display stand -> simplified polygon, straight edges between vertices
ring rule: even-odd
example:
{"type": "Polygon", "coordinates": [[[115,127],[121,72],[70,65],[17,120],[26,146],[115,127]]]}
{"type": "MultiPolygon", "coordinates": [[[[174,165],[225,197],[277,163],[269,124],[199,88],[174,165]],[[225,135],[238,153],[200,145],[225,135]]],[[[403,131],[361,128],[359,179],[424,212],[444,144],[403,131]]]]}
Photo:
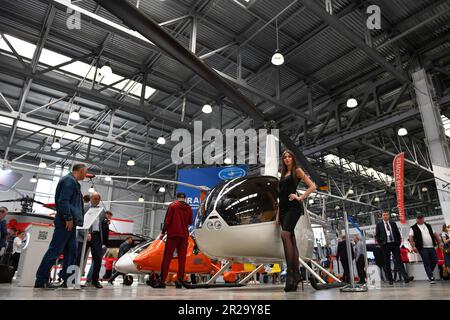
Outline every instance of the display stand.
{"type": "Polygon", "coordinates": [[[83,273],[82,271],[85,267],[85,261],[84,257],[86,252],[87,240],[88,231],[96,219],[101,213],[105,209],[101,208],[91,208],[84,214],[84,222],[82,227],[77,227],[77,230],[84,233],[83,245],[81,254],[80,265],[77,269],[76,280],[74,289],[81,289],[81,277],[83,273]]]}
{"type": "MultiPolygon", "coordinates": [[[[365,292],[369,290],[366,285],[355,284],[354,277],[353,267],[352,250],[350,240],[349,229],[348,218],[347,213],[345,209],[345,205],[343,205],[343,210],[345,226],[346,237],[347,255],[348,260],[349,264],[350,278],[350,284],[340,289],[341,292],[365,292]]],[[[367,260],[366,251],[364,248],[364,252],[366,263],[366,271],[367,269],[367,260]]],[[[365,238],[363,234],[363,244],[365,248],[365,238]]]]}

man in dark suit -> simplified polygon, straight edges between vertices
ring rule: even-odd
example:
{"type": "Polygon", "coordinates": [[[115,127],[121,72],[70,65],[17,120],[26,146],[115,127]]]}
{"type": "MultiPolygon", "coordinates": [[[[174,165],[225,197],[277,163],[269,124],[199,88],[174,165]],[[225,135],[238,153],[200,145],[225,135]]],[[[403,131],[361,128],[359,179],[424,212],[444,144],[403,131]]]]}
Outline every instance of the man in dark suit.
{"type": "Polygon", "coordinates": [[[382,214],[382,221],[376,225],[376,232],[375,239],[377,243],[381,246],[383,253],[384,259],[385,273],[390,285],[393,285],[393,280],[391,268],[390,257],[392,252],[394,263],[397,269],[402,275],[406,284],[414,279],[414,277],[410,277],[406,271],[400,257],[400,252],[401,236],[397,226],[395,222],[390,221],[390,216],[389,212],[385,211],[382,214]]]}
{"type": "Polygon", "coordinates": [[[56,214],[54,221],[55,228],[51,242],[47,251],[42,259],[41,263],[36,273],[35,288],[54,289],[53,285],[49,284],[50,272],[56,261],[61,254],[64,254],[64,260],[62,272],[63,283],[61,287],[67,287],[67,281],[71,275],[67,271],[69,266],[75,265],[76,261],[77,246],[76,237],[76,226],[82,226],[84,219],[84,212],[80,182],[85,178],[87,171],[87,167],[83,164],[75,164],[72,169],[71,173],[61,178],[58,183],[55,194],[56,214]]]}
{"type": "Polygon", "coordinates": [[[338,261],[339,259],[343,267],[343,282],[350,283],[351,281],[350,274],[350,270],[351,264],[354,258],[355,258],[354,254],[353,247],[350,243],[351,249],[352,260],[349,264],[347,250],[346,236],[342,235],[341,239],[343,239],[338,243],[337,250],[336,254],[338,261]]]}

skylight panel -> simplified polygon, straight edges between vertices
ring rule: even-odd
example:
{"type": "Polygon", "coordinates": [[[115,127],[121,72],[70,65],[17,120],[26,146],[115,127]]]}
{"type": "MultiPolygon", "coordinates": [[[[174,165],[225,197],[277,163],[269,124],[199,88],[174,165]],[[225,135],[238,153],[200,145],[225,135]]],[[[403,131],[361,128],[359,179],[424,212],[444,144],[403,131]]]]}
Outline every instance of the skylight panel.
{"type": "MultiPolygon", "coordinates": [[[[33,57],[36,47],[34,44],[27,42],[9,35],[5,35],[5,36],[9,42],[20,56],[30,59],[33,57]]],[[[12,53],[12,51],[7,44],[4,39],[0,36],[0,49],[2,49],[12,53]]]]}

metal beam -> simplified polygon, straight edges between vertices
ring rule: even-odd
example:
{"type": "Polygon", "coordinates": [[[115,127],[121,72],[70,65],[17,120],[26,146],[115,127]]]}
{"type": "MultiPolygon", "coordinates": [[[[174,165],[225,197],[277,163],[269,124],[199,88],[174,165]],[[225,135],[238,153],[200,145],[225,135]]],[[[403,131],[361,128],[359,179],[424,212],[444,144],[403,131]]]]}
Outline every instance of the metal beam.
{"type": "MultiPolygon", "coordinates": [[[[168,34],[139,10],[125,1],[121,0],[94,0],[122,20],[127,26],[143,35],[175,59],[190,69],[230,99],[234,104],[235,109],[246,112],[254,121],[255,127],[262,127],[269,119],[265,118],[264,114],[259,110],[244,96],[223,79],[219,74],[215,72],[207,65],[199,59],[191,52],[184,47],[175,39],[168,34]]],[[[291,139],[282,133],[280,133],[280,140],[295,153],[298,161],[309,174],[319,187],[327,186],[322,179],[291,139]]]]}
{"type": "Polygon", "coordinates": [[[401,123],[407,120],[415,117],[421,113],[416,109],[411,109],[403,113],[394,115],[392,115],[380,119],[376,122],[364,127],[351,132],[340,135],[327,141],[324,141],[315,146],[308,148],[304,149],[303,152],[306,156],[312,155],[316,153],[329,150],[335,147],[352,141],[358,138],[368,134],[382,129],[388,127],[390,127],[398,123],[401,123]]]}
{"type": "Polygon", "coordinates": [[[332,27],[342,35],[350,41],[357,47],[366,53],[372,60],[376,62],[386,70],[396,77],[399,82],[403,83],[410,82],[408,77],[393,66],[380,54],[375,50],[367,45],[362,39],[357,36],[344,24],[332,15],[328,14],[315,0],[299,0],[302,4],[313,12],[316,16],[320,18],[326,23],[332,27]]]}

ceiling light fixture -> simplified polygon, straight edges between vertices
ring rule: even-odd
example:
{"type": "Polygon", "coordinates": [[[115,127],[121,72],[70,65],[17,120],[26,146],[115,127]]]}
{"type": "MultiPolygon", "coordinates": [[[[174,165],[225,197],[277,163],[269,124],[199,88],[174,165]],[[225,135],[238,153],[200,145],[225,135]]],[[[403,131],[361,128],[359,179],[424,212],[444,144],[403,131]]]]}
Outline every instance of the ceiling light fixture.
{"type": "Polygon", "coordinates": [[[140,202],[144,202],[145,201],[143,196],[142,194],[138,200],[140,202]]]}
{"type": "Polygon", "coordinates": [[[61,148],[61,143],[60,145],[59,139],[56,139],[52,144],[52,146],[51,144],[52,149],[57,150],[61,148]]]}
{"type": "Polygon", "coordinates": [[[349,108],[354,108],[358,106],[358,101],[354,98],[352,97],[347,100],[346,105],[349,108]]]}
{"type": "Polygon", "coordinates": [[[421,192],[427,192],[428,190],[428,188],[424,186],[421,190],[423,191],[421,192]]]}
{"type": "Polygon", "coordinates": [[[46,162],[43,160],[41,160],[39,164],[39,168],[45,169],[47,166],[46,162]]]}
{"type": "Polygon", "coordinates": [[[348,195],[353,195],[354,193],[353,189],[351,187],[348,191],[348,195]]]}
{"type": "Polygon", "coordinates": [[[166,142],[165,138],[161,135],[157,140],[157,143],[161,145],[164,145],[166,142]]]}
{"type": "Polygon", "coordinates": [[[111,63],[107,62],[99,69],[99,74],[101,78],[107,79],[107,78],[111,77],[112,73],[112,69],[110,64],[111,63]]]}
{"type": "Polygon", "coordinates": [[[277,47],[274,54],[273,55],[271,61],[272,64],[278,66],[283,64],[284,62],[284,57],[280,51],[279,47],[278,28],[277,17],[275,21],[276,27],[276,43],[277,47]]]}
{"type": "Polygon", "coordinates": [[[312,205],[313,203],[314,205],[314,200],[312,199],[311,199],[307,202],[312,205]]]}
{"type": "Polygon", "coordinates": [[[79,111],[74,110],[74,112],[73,110],[70,114],[70,119],[75,121],[79,121],[80,120],[80,116],[79,111]]]}
{"type": "Polygon", "coordinates": [[[212,108],[210,104],[206,103],[207,104],[204,104],[202,108],[202,112],[206,114],[210,114],[212,112],[212,108]]]}
{"type": "Polygon", "coordinates": [[[398,136],[406,136],[408,133],[407,129],[403,127],[399,129],[398,132],[398,136]]]}
{"type": "Polygon", "coordinates": [[[161,193],[164,193],[166,190],[164,186],[161,186],[158,191],[161,193]]]}
{"type": "Polygon", "coordinates": [[[228,164],[226,165],[232,164],[232,160],[231,159],[227,157],[227,158],[224,159],[224,164],[228,164]]]}
{"type": "Polygon", "coordinates": [[[377,202],[381,201],[380,200],[378,196],[376,197],[375,197],[374,201],[377,202]]]}
{"type": "Polygon", "coordinates": [[[130,166],[134,166],[135,164],[135,162],[132,157],[127,161],[127,165],[130,166]]]}
{"type": "Polygon", "coordinates": [[[89,193],[94,193],[95,191],[95,189],[93,185],[91,185],[91,186],[88,190],[89,193]]]}
{"type": "Polygon", "coordinates": [[[103,179],[107,182],[108,182],[112,181],[111,177],[109,176],[107,176],[103,179]]]}
{"type": "Polygon", "coordinates": [[[31,183],[37,183],[37,179],[35,175],[33,175],[33,176],[30,180],[31,183]]]}

